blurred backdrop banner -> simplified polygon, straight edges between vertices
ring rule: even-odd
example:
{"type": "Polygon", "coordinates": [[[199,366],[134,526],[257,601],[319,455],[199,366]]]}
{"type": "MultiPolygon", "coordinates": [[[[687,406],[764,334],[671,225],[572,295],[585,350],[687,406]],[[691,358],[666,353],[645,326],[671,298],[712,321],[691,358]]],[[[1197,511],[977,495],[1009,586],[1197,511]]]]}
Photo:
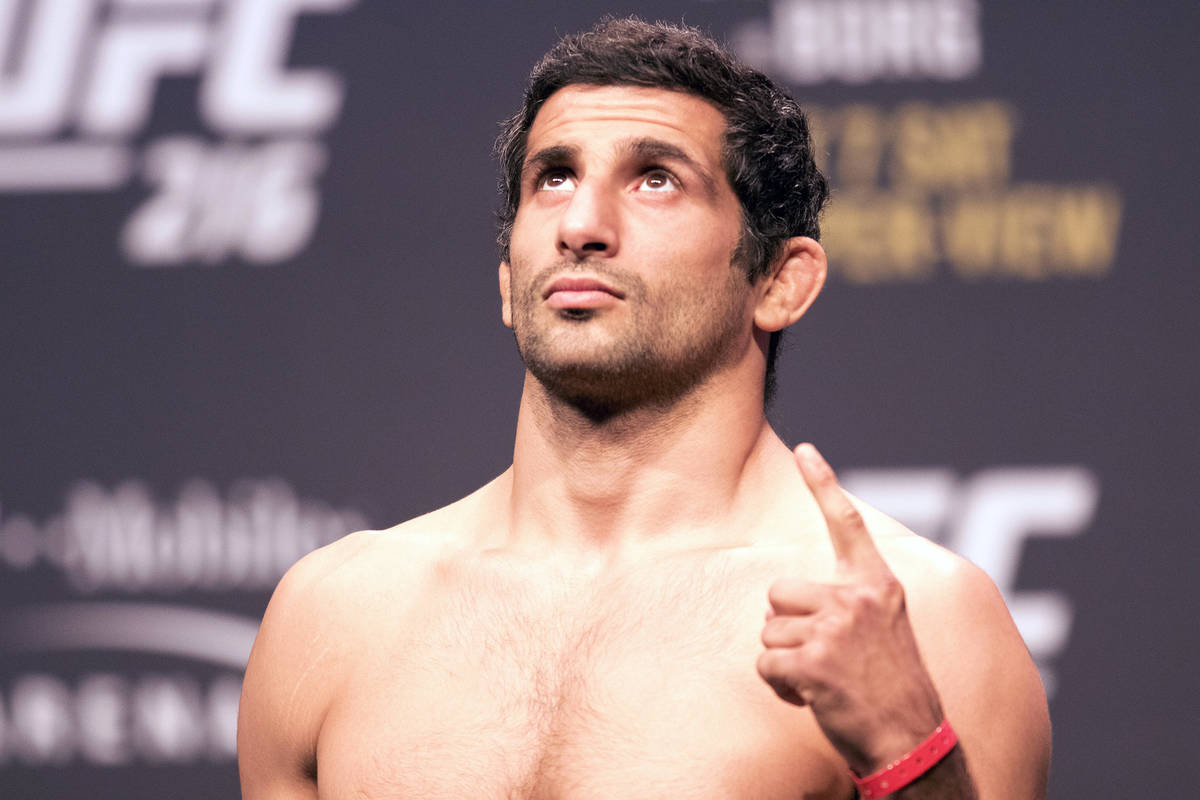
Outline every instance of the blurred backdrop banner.
{"type": "Polygon", "coordinates": [[[0,724],[0,797],[236,797],[236,711],[242,670],[272,586],[298,557],[355,529],[386,528],[464,495],[508,466],[523,368],[497,312],[493,136],[517,106],[529,67],[557,38],[611,12],[700,25],[789,88],[809,111],[821,162],[835,189],[822,229],[832,274],[824,295],[784,340],[771,419],[786,441],[813,440],[831,458],[850,490],[985,568],[1002,590],[1045,680],[1055,726],[1052,798],[1170,796],[1200,780],[1192,750],[1197,710],[1192,672],[1200,651],[1195,452],[1200,448],[1196,205],[1199,74],[1191,54],[1200,19],[1196,4],[950,0],[803,0],[487,5],[351,0],[0,0],[0,724]]]}

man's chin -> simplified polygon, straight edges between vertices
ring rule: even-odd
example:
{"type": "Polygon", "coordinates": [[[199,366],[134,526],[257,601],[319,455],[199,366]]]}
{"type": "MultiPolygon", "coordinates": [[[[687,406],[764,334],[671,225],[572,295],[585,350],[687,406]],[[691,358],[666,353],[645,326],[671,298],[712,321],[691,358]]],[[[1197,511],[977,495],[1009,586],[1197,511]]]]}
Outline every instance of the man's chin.
{"type": "MultiPolygon", "coordinates": [[[[542,359],[524,359],[529,372],[555,396],[593,396],[600,397],[633,382],[628,369],[617,368],[610,364],[581,361],[549,361],[542,359]]],[[[622,390],[614,393],[621,394],[627,393],[622,390]]]]}
{"type": "Polygon", "coordinates": [[[529,371],[551,397],[578,410],[593,420],[599,421],[640,409],[669,407],[696,385],[700,376],[663,368],[659,365],[626,362],[621,364],[581,362],[577,361],[553,363],[526,358],[525,362],[529,371]]]}
{"type": "Polygon", "coordinates": [[[575,407],[596,418],[604,418],[642,408],[669,408],[707,379],[723,362],[728,355],[729,337],[689,343],[693,346],[676,353],[657,348],[652,343],[657,338],[648,332],[638,339],[617,335],[593,322],[577,326],[556,326],[552,330],[523,327],[514,331],[522,360],[530,373],[553,398],[575,407]]]}

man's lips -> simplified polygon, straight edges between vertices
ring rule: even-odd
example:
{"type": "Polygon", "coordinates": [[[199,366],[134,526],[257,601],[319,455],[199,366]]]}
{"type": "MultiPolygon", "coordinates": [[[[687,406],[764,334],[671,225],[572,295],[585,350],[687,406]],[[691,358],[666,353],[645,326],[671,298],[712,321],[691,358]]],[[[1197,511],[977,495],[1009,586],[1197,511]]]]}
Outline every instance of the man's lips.
{"type": "Polygon", "coordinates": [[[624,295],[596,278],[584,277],[562,277],[552,282],[545,291],[543,297],[549,307],[556,309],[579,308],[595,308],[610,304],[617,300],[623,299],[624,295]]]}

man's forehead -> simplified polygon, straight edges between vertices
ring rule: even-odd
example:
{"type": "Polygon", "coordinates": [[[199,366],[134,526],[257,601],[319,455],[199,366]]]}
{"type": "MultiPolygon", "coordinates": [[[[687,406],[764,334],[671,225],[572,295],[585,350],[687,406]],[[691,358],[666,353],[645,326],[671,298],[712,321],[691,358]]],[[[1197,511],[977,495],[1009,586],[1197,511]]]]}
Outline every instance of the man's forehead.
{"type": "Polygon", "coordinates": [[[601,138],[615,141],[647,136],[654,136],[674,143],[715,165],[720,163],[726,122],[724,115],[715,104],[697,95],[677,90],[636,86],[598,86],[586,84],[572,84],[553,93],[541,106],[529,131],[527,152],[562,143],[582,148],[601,138]]]}

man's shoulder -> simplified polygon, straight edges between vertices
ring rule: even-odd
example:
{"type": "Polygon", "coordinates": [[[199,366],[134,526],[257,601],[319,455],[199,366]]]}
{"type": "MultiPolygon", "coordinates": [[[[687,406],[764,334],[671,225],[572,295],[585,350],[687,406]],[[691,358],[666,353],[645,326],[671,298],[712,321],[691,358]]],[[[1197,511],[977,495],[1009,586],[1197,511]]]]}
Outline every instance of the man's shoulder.
{"type": "Polygon", "coordinates": [[[852,501],[861,514],[878,550],[909,593],[935,592],[944,597],[964,592],[971,594],[982,593],[993,597],[1002,604],[999,593],[991,579],[984,571],[965,558],[935,542],[912,531],[895,519],[851,494],[852,501]]]}
{"type": "Polygon", "coordinates": [[[998,653],[1007,653],[1024,663],[1028,659],[1028,653],[1014,624],[1003,596],[989,575],[969,560],[931,540],[913,532],[901,523],[857,498],[852,497],[880,553],[902,586],[914,626],[927,642],[956,650],[965,641],[987,642],[998,653]]]}
{"type": "Polygon", "coordinates": [[[421,600],[436,565],[468,545],[465,509],[462,501],[389,528],[351,533],[302,557],[286,571],[271,597],[251,653],[244,682],[239,727],[239,752],[244,748],[251,782],[281,772],[270,764],[297,764],[313,756],[324,715],[337,689],[362,653],[383,637],[402,633],[410,609],[421,600]]]}
{"type": "Polygon", "coordinates": [[[470,548],[483,530],[492,514],[490,510],[495,503],[502,475],[458,500],[384,529],[353,532],[308,554],[294,564],[280,585],[291,583],[357,581],[370,576],[364,573],[386,572],[391,575],[390,584],[402,576],[429,565],[430,561],[450,556],[454,552],[470,548]]]}
{"type": "Polygon", "coordinates": [[[264,615],[251,659],[251,667],[269,664],[271,670],[312,669],[303,663],[314,641],[321,641],[324,663],[349,644],[352,649],[357,630],[371,621],[366,609],[376,605],[379,594],[386,589],[394,603],[402,602],[420,569],[422,554],[429,547],[420,537],[406,535],[400,526],[384,531],[361,531],[349,534],[304,556],[290,567],[276,586],[264,615]]]}
{"type": "Polygon", "coordinates": [[[471,520],[475,499],[473,494],[448,505],[384,529],[353,532],[304,556],[291,566],[279,583],[272,602],[314,604],[329,611],[327,602],[349,592],[360,595],[384,588],[393,593],[416,588],[421,575],[440,559],[451,558],[454,552],[469,547],[476,526],[471,520]]]}
{"type": "MultiPolygon", "coordinates": [[[[933,671],[942,675],[944,685],[963,682],[963,675],[988,676],[981,682],[994,688],[996,697],[1006,697],[1001,687],[1010,686],[1009,700],[1024,705],[1031,721],[1031,734],[1046,731],[1044,692],[1028,650],[1008,610],[1005,599],[988,574],[969,560],[913,532],[868,506],[863,516],[881,530],[875,537],[880,550],[904,588],[911,617],[933,671]]],[[[1006,713],[1015,713],[1011,706],[1006,713]]]]}

